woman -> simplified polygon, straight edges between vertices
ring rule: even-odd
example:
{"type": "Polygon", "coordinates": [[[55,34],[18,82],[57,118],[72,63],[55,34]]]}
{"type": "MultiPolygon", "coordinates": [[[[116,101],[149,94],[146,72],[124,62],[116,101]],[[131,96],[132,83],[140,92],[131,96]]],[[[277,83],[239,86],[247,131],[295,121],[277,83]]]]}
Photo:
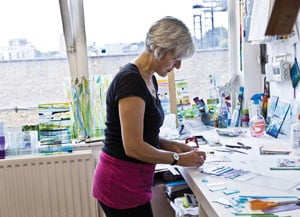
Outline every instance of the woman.
{"type": "Polygon", "coordinates": [[[152,196],[151,190],[156,163],[199,167],[204,163],[206,156],[204,152],[194,150],[185,144],[159,137],[159,131],[164,119],[164,113],[157,94],[158,86],[154,73],[164,77],[175,68],[179,69],[183,58],[191,57],[194,52],[194,44],[188,29],[180,20],[172,17],[164,17],[152,25],[147,34],[145,44],[145,50],[133,61],[124,66],[117,74],[110,85],[107,95],[107,115],[104,145],[99,160],[94,177],[93,195],[99,202],[107,217],[153,217],[150,201],[152,196]]]}

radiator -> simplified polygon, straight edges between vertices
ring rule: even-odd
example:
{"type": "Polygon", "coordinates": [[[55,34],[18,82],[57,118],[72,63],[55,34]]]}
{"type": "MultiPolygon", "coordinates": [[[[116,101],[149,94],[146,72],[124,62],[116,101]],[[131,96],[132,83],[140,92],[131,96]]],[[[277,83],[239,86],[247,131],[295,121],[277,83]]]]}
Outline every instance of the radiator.
{"type": "Polygon", "coordinates": [[[50,156],[39,156],[28,158],[10,159],[0,160],[0,216],[3,217],[97,217],[98,213],[96,200],[92,196],[92,187],[93,175],[95,163],[91,151],[81,151],[70,154],[62,154],[50,156]]]}

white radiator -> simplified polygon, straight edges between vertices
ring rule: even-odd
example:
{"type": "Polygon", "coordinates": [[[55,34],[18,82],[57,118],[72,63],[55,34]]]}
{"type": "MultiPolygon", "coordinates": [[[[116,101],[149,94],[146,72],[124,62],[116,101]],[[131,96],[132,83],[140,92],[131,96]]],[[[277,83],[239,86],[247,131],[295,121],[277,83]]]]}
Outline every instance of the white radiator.
{"type": "Polygon", "coordinates": [[[91,151],[81,151],[70,154],[62,154],[50,156],[43,156],[28,158],[10,159],[0,160],[0,217],[97,217],[97,202],[92,196],[92,187],[94,167],[95,165],[91,151]]]}

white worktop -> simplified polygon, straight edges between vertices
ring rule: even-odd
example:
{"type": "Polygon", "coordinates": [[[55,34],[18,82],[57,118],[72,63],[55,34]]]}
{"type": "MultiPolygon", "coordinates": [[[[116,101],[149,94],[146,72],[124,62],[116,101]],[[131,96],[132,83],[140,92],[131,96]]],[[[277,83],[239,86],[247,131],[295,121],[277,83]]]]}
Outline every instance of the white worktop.
{"type": "MultiPolygon", "coordinates": [[[[281,195],[296,196],[300,197],[300,191],[296,189],[300,184],[300,171],[286,171],[270,170],[270,167],[276,167],[278,158],[294,158],[299,159],[300,157],[292,154],[286,155],[260,155],[259,147],[265,145],[278,146],[291,150],[289,138],[281,134],[277,139],[267,135],[256,139],[247,133],[237,137],[230,137],[218,136],[215,129],[198,133],[196,135],[202,135],[211,143],[216,142],[220,142],[221,146],[200,145],[199,148],[206,151],[214,151],[214,155],[207,155],[207,162],[200,168],[188,168],[178,167],[196,196],[200,207],[199,216],[203,217],[207,216],[212,217],[218,216],[223,217],[236,216],[231,212],[235,212],[233,208],[227,208],[223,205],[212,201],[224,198],[228,200],[234,197],[236,198],[241,195],[262,196],[262,195],[273,196],[281,195]],[[200,171],[216,166],[229,166],[235,169],[241,169],[250,172],[248,176],[241,176],[240,180],[236,179],[230,179],[206,174],[200,171]],[[230,153],[215,151],[218,149],[223,149],[225,144],[230,145],[236,145],[238,141],[253,148],[248,150],[242,149],[235,149],[246,153],[246,154],[235,152],[230,153]],[[229,190],[234,188],[241,192],[231,195],[225,195],[222,190],[212,192],[210,189],[213,185],[227,188],[229,190]],[[216,184],[221,183],[220,186],[216,184]]],[[[284,216],[288,215],[295,216],[300,216],[300,209],[296,209],[298,210],[277,213],[284,216]]],[[[242,213],[257,213],[260,211],[254,211],[250,210],[249,203],[244,203],[245,208],[241,208],[242,213]]],[[[284,200],[288,199],[272,199],[272,201],[284,200]]]]}

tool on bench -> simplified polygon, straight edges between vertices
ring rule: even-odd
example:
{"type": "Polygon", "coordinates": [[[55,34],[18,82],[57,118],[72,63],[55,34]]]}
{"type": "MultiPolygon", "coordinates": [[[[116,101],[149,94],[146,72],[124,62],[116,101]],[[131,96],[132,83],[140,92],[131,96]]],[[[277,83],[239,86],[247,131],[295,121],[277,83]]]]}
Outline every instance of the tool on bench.
{"type": "Polygon", "coordinates": [[[237,148],[246,149],[247,150],[253,148],[251,146],[247,146],[244,144],[240,142],[237,142],[237,145],[225,145],[225,147],[232,148],[237,148]]]}
{"type": "Polygon", "coordinates": [[[265,201],[257,199],[250,201],[250,206],[251,210],[263,210],[279,206],[283,205],[294,204],[300,205],[300,199],[295,200],[283,201],[276,202],[270,201],[265,201]]]}

